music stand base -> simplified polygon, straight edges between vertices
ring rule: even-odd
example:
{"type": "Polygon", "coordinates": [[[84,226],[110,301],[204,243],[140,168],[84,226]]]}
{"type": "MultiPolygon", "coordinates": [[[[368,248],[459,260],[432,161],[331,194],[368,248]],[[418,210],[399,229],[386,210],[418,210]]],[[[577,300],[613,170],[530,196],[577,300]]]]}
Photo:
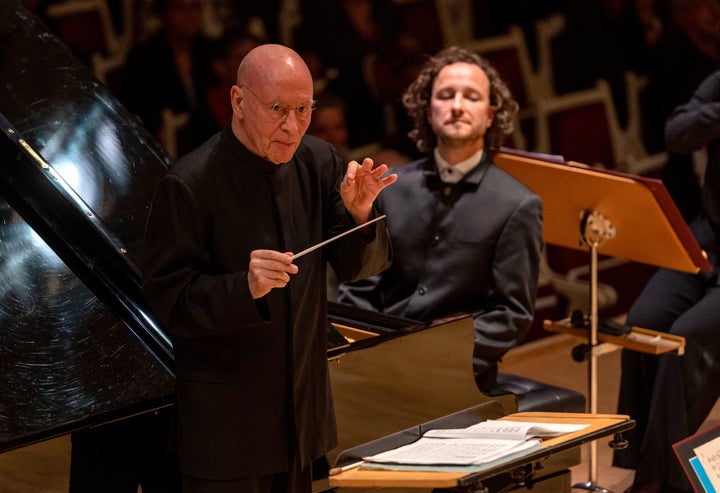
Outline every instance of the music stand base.
{"type": "Polygon", "coordinates": [[[613,493],[612,490],[607,489],[603,487],[599,486],[595,483],[590,481],[583,483],[578,483],[572,486],[572,490],[579,489],[599,493],[613,493]]]}

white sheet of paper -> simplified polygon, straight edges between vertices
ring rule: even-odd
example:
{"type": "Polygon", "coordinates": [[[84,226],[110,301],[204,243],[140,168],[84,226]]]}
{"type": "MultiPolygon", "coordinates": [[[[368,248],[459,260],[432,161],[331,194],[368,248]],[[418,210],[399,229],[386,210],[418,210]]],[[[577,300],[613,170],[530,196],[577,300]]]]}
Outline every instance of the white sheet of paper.
{"type": "Polygon", "coordinates": [[[717,437],[693,449],[701,464],[708,478],[716,491],[720,491],[720,437],[717,437]]]}

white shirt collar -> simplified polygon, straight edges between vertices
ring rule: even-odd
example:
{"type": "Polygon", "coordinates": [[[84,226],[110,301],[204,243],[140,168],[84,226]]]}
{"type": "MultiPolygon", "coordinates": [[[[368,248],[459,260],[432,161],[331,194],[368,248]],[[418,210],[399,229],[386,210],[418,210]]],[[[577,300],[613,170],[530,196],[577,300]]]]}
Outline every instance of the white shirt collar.
{"type": "Polygon", "coordinates": [[[454,165],[451,165],[441,157],[436,147],[434,150],[434,157],[438,170],[439,175],[442,181],[446,183],[457,183],[469,172],[480,163],[484,150],[482,149],[469,158],[454,165]]]}

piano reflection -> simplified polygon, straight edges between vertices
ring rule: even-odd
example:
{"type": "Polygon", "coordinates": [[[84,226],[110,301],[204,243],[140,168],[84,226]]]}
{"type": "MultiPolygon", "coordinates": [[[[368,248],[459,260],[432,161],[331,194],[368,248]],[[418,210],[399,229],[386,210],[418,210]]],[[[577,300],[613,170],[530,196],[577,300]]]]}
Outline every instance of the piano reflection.
{"type": "MultiPolygon", "coordinates": [[[[0,383],[0,453],[66,434],[105,429],[112,423],[133,423],[138,417],[171,416],[174,387],[172,344],[147,308],[140,291],[139,264],[144,227],[152,194],[158,181],[173,163],[161,146],[71,52],[17,0],[0,2],[0,79],[4,85],[0,97],[0,383]]],[[[472,373],[472,324],[467,316],[426,324],[331,304],[330,350],[328,354],[341,443],[329,458],[331,462],[341,450],[490,399],[476,389],[472,373]]],[[[515,411],[517,404],[513,395],[498,398],[504,413],[515,411]]]]}

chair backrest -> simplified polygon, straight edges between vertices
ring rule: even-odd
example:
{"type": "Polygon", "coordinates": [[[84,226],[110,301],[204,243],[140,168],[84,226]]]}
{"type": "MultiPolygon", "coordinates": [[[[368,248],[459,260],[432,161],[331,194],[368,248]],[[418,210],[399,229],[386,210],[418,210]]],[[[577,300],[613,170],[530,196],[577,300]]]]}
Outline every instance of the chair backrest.
{"type": "Polygon", "coordinates": [[[119,94],[122,86],[122,80],[126,59],[126,53],[119,53],[112,55],[106,56],[99,53],[94,53],[91,58],[91,68],[95,76],[107,87],[115,94],[119,94]]]}
{"type": "Polygon", "coordinates": [[[642,125],[641,94],[648,81],[647,76],[642,76],[632,71],[627,71],[624,76],[628,116],[626,128],[626,134],[628,142],[628,147],[626,151],[639,157],[647,155],[647,152],[642,141],[642,125]]]}
{"type": "Polygon", "coordinates": [[[517,115],[514,120],[514,129],[512,134],[508,136],[503,144],[503,146],[519,150],[528,150],[528,140],[526,135],[527,131],[525,127],[529,127],[530,125],[523,122],[517,115]]]}
{"type": "Polygon", "coordinates": [[[481,55],[489,61],[508,85],[513,95],[520,106],[521,110],[530,106],[536,102],[538,98],[536,80],[523,31],[519,26],[511,26],[506,34],[471,40],[465,46],[469,49],[481,55]]]}
{"type": "Polygon", "coordinates": [[[136,8],[136,0],[121,0],[122,16],[122,29],[118,32],[115,28],[108,33],[113,37],[111,44],[112,50],[111,54],[114,55],[120,54],[124,57],[128,53],[136,39],[136,34],[135,29],[137,17],[136,8]]]}
{"type": "Polygon", "coordinates": [[[623,160],[623,131],[619,125],[609,84],[604,80],[598,80],[595,87],[540,100],[536,103],[536,152],[563,155],[566,160],[579,162],[590,165],[599,165],[609,169],[616,168],[623,160]]]}
{"type": "Polygon", "coordinates": [[[66,2],[52,3],[48,6],[46,13],[56,34],[75,54],[88,60],[95,53],[107,54],[111,51],[110,42],[106,31],[113,26],[109,11],[105,2],[100,0],[71,0],[66,2]]]}
{"type": "Polygon", "coordinates": [[[537,66],[536,73],[539,97],[551,97],[557,94],[554,79],[556,43],[560,36],[565,31],[566,25],[566,19],[564,13],[554,13],[535,21],[535,37],[537,52],[537,66]]]}
{"type": "Polygon", "coordinates": [[[471,40],[465,47],[479,54],[489,61],[498,72],[509,88],[520,108],[517,118],[514,132],[510,140],[505,145],[518,149],[527,150],[534,147],[534,132],[535,104],[540,96],[537,85],[537,81],[527,47],[525,36],[520,26],[511,26],[506,34],[471,40]]]}
{"type": "MultiPolygon", "coordinates": [[[[566,256],[568,252],[572,254],[578,252],[554,245],[545,245],[539,268],[539,279],[549,283],[558,295],[566,299],[564,316],[570,315],[573,310],[579,309],[586,313],[590,313],[590,284],[586,278],[577,278],[568,274],[555,271],[551,266],[548,256],[549,251],[556,257],[560,255],[566,256]]],[[[612,307],[617,303],[618,297],[617,292],[613,286],[605,283],[598,283],[596,287],[597,291],[597,309],[600,310],[612,307]]],[[[574,254],[574,258],[579,257],[574,254]]]]}
{"type": "Polygon", "coordinates": [[[443,41],[446,46],[457,45],[461,46],[466,44],[472,40],[474,36],[473,15],[473,2],[470,0],[435,0],[435,7],[436,9],[443,41]]]}
{"type": "Polygon", "coordinates": [[[77,54],[88,59],[96,52],[106,56],[114,55],[129,49],[133,34],[134,8],[133,0],[122,0],[122,29],[119,34],[116,30],[107,0],[68,0],[63,2],[52,3],[48,5],[46,13],[55,32],[61,40],[77,54]]]}
{"type": "Polygon", "coordinates": [[[183,112],[177,113],[170,109],[164,109],[162,113],[162,123],[160,131],[160,139],[161,143],[171,157],[175,159],[179,158],[178,139],[178,133],[190,122],[190,116],[189,112],[183,112]]]}
{"type": "Polygon", "coordinates": [[[662,169],[668,158],[668,152],[662,151],[652,154],[648,153],[643,142],[643,133],[641,99],[642,92],[648,82],[647,78],[632,71],[625,71],[625,83],[628,119],[624,131],[623,160],[619,170],[633,174],[652,176],[660,176],[662,169]]]}

